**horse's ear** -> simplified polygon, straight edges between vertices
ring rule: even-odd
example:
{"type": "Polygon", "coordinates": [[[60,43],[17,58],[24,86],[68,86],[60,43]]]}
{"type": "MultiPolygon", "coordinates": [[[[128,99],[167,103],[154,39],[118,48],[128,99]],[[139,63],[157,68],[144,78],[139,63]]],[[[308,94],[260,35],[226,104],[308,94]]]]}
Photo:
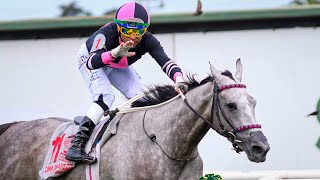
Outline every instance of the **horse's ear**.
{"type": "Polygon", "coordinates": [[[220,79],[221,75],[222,76],[220,72],[209,62],[210,66],[210,69],[212,74],[215,80],[216,79],[220,79]]]}
{"type": "Polygon", "coordinates": [[[236,79],[238,79],[241,83],[242,79],[242,71],[243,69],[240,58],[236,61],[236,74],[235,75],[236,79]]]}

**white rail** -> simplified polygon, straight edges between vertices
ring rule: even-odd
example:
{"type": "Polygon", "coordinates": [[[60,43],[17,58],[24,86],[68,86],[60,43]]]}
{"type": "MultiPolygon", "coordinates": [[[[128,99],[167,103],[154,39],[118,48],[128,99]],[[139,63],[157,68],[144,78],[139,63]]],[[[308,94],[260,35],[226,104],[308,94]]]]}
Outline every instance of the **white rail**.
{"type": "Polygon", "coordinates": [[[204,172],[206,173],[203,174],[211,174],[209,173],[219,174],[223,179],[224,180],[269,180],[290,179],[290,180],[297,179],[305,179],[320,180],[320,169],[317,169],[313,170],[291,170],[271,171],[258,171],[248,172],[228,171],[204,172]]]}

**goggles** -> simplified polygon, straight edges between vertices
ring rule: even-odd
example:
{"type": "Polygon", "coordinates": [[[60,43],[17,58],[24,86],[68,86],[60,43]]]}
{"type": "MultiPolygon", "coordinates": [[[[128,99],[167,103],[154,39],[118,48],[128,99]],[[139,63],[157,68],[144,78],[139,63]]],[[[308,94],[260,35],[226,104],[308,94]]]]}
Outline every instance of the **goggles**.
{"type": "Polygon", "coordinates": [[[135,37],[139,37],[143,36],[147,29],[148,28],[138,29],[126,28],[119,26],[118,27],[118,31],[119,29],[120,33],[127,37],[131,37],[133,34],[135,37]]]}
{"type": "Polygon", "coordinates": [[[115,18],[114,20],[118,26],[118,31],[119,29],[120,33],[127,37],[131,37],[133,34],[135,37],[139,37],[143,36],[146,31],[148,26],[149,26],[149,23],[142,23],[134,22],[122,21],[115,18]]]}

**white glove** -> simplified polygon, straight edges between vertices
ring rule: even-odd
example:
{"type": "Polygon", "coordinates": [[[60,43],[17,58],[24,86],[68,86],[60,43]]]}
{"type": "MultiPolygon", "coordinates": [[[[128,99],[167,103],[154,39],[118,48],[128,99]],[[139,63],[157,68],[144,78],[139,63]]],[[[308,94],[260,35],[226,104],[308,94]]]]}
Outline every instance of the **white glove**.
{"type": "Polygon", "coordinates": [[[133,48],[134,41],[130,40],[126,42],[123,42],[117,47],[112,50],[111,49],[111,53],[112,57],[116,58],[120,56],[125,56],[130,57],[135,55],[135,52],[128,52],[129,49],[133,48]]]}
{"type": "Polygon", "coordinates": [[[175,82],[175,88],[176,92],[180,93],[179,92],[179,88],[184,94],[188,91],[188,87],[187,82],[185,82],[182,76],[177,76],[175,82]]]}

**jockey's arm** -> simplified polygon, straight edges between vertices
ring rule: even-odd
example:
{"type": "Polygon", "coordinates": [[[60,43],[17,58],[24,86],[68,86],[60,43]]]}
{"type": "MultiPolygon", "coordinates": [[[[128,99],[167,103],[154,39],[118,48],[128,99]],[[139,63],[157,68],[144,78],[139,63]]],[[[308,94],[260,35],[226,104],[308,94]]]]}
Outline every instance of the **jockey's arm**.
{"type": "Polygon", "coordinates": [[[182,77],[182,72],[180,68],[174,61],[170,59],[164,51],[164,50],[159,41],[152,35],[149,40],[150,44],[151,45],[146,47],[150,47],[149,52],[149,53],[156,61],[167,75],[170,78],[175,82],[176,82],[178,76],[182,77]]]}
{"type": "Polygon", "coordinates": [[[111,56],[110,51],[106,51],[105,49],[100,49],[92,53],[90,53],[88,60],[86,64],[87,68],[91,70],[98,69],[104,66],[109,62],[115,59],[111,56]]]}
{"type": "Polygon", "coordinates": [[[91,70],[96,69],[98,69],[106,65],[110,62],[116,59],[116,58],[120,58],[120,59],[124,56],[129,56],[127,57],[134,56],[135,54],[135,52],[128,52],[128,51],[131,47],[132,49],[133,41],[129,41],[124,43],[123,42],[117,47],[109,51],[108,52],[105,48],[101,49],[100,49],[90,54],[86,66],[87,64],[87,68],[91,70]]]}

